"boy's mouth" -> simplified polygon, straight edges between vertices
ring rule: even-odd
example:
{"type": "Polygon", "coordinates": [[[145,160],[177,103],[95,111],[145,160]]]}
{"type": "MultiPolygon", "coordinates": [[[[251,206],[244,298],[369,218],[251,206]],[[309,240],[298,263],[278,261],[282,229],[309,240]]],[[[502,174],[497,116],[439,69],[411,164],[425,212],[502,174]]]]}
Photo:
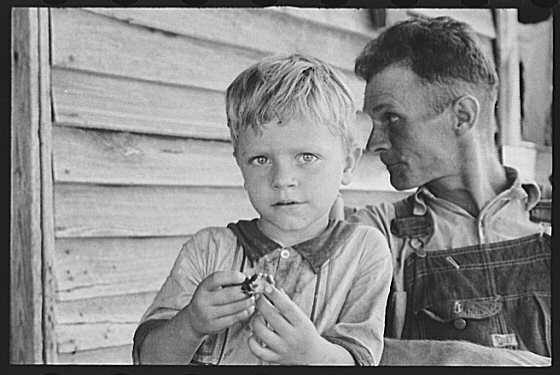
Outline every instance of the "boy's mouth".
{"type": "Polygon", "coordinates": [[[276,207],[289,206],[298,205],[303,203],[304,202],[300,202],[288,200],[282,200],[284,201],[279,201],[273,204],[272,206],[276,207]]]}

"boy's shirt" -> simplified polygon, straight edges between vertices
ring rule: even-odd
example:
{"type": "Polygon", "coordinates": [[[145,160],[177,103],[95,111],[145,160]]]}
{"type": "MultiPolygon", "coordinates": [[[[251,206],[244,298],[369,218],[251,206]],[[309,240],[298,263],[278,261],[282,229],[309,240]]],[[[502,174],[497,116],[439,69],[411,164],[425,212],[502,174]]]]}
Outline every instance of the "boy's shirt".
{"type": "MultiPolygon", "coordinates": [[[[258,228],[255,220],[229,224],[227,228],[205,228],[194,235],[183,246],[167,279],[143,317],[135,335],[133,354],[135,364],[139,363],[138,347],[149,330],[164,320],[170,319],[190,302],[198,284],[211,273],[221,270],[238,270],[248,275],[261,272],[273,275],[277,287],[282,288],[312,321],[320,335],[332,342],[343,347],[351,353],[358,365],[375,365],[379,363],[383,347],[383,336],[386,304],[392,275],[391,257],[386,240],[377,229],[340,221],[331,221],[325,231],[315,238],[290,247],[284,247],[265,236],[258,228]]],[[[247,345],[247,339],[251,335],[249,321],[235,324],[223,332],[209,336],[199,348],[193,358],[193,363],[224,364],[265,364],[252,354],[247,345]]]]}

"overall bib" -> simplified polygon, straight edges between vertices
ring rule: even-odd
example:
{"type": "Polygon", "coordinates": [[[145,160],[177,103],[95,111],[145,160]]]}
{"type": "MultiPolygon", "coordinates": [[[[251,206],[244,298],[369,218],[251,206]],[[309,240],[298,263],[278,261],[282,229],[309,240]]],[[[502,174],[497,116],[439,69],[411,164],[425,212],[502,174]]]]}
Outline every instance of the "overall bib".
{"type": "Polygon", "coordinates": [[[400,279],[390,300],[392,320],[389,328],[389,336],[406,339],[463,340],[491,347],[527,350],[545,356],[551,357],[551,288],[550,284],[551,248],[551,237],[544,232],[507,241],[443,250],[425,251],[423,246],[433,231],[433,222],[428,212],[425,216],[403,215],[402,201],[396,204],[397,217],[392,223],[391,232],[404,240],[403,249],[407,246],[414,251],[400,265],[400,279]]]}

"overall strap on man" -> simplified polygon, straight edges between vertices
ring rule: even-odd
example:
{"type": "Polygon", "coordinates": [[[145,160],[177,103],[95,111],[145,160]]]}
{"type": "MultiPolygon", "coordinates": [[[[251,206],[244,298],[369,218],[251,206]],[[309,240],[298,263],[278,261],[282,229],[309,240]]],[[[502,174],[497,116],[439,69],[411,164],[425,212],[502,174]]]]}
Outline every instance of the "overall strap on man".
{"type": "Polygon", "coordinates": [[[390,336],[396,338],[401,338],[405,320],[406,313],[407,293],[404,286],[404,266],[406,258],[407,242],[419,257],[425,255],[424,248],[424,240],[428,238],[432,235],[434,229],[432,217],[427,213],[423,215],[414,215],[413,210],[415,197],[414,194],[393,203],[395,211],[395,217],[390,224],[390,230],[393,235],[402,239],[402,244],[400,249],[392,249],[399,252],[395,255],[396,261],[393,278],[393,288],[389,302],[389,311],[392,311],[392,324],[388,327],[390,336]]]}

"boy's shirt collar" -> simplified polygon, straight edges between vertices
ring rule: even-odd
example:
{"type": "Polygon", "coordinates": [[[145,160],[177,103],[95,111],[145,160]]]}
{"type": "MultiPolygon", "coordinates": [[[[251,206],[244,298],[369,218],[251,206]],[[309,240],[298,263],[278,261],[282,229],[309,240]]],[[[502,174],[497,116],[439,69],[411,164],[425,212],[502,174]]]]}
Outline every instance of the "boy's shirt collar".
{"type": "MultiPolygon", "coordinates": [[[[356,225],[347,222],[330,220],[325,230],[315,237],[300,243],[290,246],[295,250],[310,264],[313,272],[317,273],[321,267],[343,244],[352,233],[356,225]]],[[[240,245],[244,248],[245,253],[252,263],[254,263],[263,256],[275,250],[284,247],[266,236],[257,226],[257,219],[251,220],[240,220],[235,223],[229,223],[227,226],[236,236],[240,245]]]]}

